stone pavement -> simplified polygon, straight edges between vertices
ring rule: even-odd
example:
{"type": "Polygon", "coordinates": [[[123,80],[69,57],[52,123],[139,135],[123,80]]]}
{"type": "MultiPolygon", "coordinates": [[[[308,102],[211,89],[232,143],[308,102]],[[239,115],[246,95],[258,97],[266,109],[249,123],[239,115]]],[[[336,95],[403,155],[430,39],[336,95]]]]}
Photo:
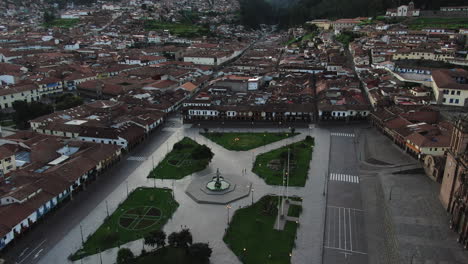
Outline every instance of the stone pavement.
{"type": "Polygon", "coordinates": [[[366,214],[366,223],[368,227],[369,251],[370,263],[378,264],[382,263],[445,264],[457,264],[468,263],[468,252],[461,247],[456,241],[456,233],[449,229],[449,219],[438,198],[440,186],[423,174],[400,174],[403,165],[403,170],[422,167],[416,160],[394,146],[389,140],[372,129],[364,133],[369,142],[380,142],[378,153],[371,150],[366,154],[373,158],[385,159],[387,154],[394,165],[386,166],[374,166],[367,164],[361,165],[361,181],[366,214]]]}
{"type": "MultiPolygon", "coordinates": [[[[246,179],[252,183],[255,190],[253,200],[258,201],[262,196],[279,193],[280,187],[266,185],[263,180],[251,172],[254,156],[303,139],[309,134],[316,138],[316,144],[310,166],[309,177],[305,187],[289,187],[289,195],[303,197],[302,210],[295,248],[292,255],[292,263],[321,263],[321,258],[324,222],[325,200],[322,190],[325,183],[329,153],[329,131],[316,128],[312,130],[306,129],[295,129],[300,135],[267,145],[250,151],[242,152],[229,151],[198,134],[199,130],[181,127],[162,145],[152,153],[148,159],[142,160],[140,165],[128,178],[128,184],[124,182],[99,204],[77,225],[38,262],[46,264],[65,264],[68,256],[80,248],[81,244],[80,224],[83,228],[83,234],[85,238],[92,234],[102,223],[106,216],[106,200],[110,211],[114,211],[121,202],[125,200],[127,184],[130,191],[140,186],[175,187],[175,198],[180,205],[169,222],[165,225],[164,230],[167,234],[177,231],[186,226],[191,230],[195,241],[208,242],[213,249],[213,253],[211,259],[212,263],[240,263],[238,259],[224,243],[222,239],[227,226],[228,218],[231,218],[237,209],[250,205],[252,197],[247,197],[232,203],[229,215],[226,206],[206,204],[198,204],[185,194],[185,190],[193,177],[214,173],[218,167],[221,171],[242,173],[242,168],[247,168],[246,179]],[[200,143],[208,145],[213,151],[215,155],[209,166],[204,170],[176,181],[170,180],[155,180],[146,178],[153,165],[157,165],[161,161],[172,146],[184,136],[190,137],[200,143]]],[[[85,258],[75,263],[99,263],[102,257],[102,263],[114,263],[118,248],[114,248],[85,258]]],[[[139,256],[143,245],[143,239],[123,244],[139,256]]],[[[249,131],[264,132],[266,129],[247,129],[249,131]]],[[[235,129],[235,131],[247,131],[246,129],[235,129]]]]}

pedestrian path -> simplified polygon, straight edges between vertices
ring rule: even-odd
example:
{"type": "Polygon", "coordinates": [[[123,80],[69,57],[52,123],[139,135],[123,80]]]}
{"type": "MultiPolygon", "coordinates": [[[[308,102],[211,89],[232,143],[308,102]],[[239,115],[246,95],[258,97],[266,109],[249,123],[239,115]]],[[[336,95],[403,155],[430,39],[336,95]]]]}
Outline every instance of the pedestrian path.
{"type": "Polygon", "coordinates": [[[339,181],[353,183],[359,183],[359,176],[348,175],[346,174],[330,173],[330,180],[335,181],[339,181]]]}
{"type": "Polygon", "coordinates": [[[126,159],[129,161],[138,161],[142,162],[147,160],[147,157],[139,156],[130,156],[126,159]]]}
{"type": "Polygon", "coordinates": [[[333,136],[348,137],[355,137],[355,134],[351,133],[344,133],[336,132],[332,132],[331,135],[333,136]]]}
{"type": "Polygon", "coordinates": [[[282,199],[282,203],[278,208],[278,213],[282,213],[281,217],[277,217],[274,227],[275,230],[284,230],[285,225],[287,221],[290,221],[298,223],[300,218],[296,217],[288,216],[289,208],[291,204],[298,205],[302,206],[302,202],[290,200],[286,201],[286,199],[282,199]]]}

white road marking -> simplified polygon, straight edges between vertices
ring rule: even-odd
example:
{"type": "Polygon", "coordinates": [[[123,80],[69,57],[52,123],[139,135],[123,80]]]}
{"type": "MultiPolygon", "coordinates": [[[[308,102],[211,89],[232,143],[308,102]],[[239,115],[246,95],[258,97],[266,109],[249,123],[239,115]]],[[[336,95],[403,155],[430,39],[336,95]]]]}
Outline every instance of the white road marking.
{"type": "Polygon", "coordinates": [[[326,246],[326,247],[323,248],[338,250],[352,253],[361,254],[367,255],[367,253],[363,252],[350,250],[346,250],[341,248],[331,247],[326,246]]]}
{"type": "Polygon", "coordinates": [[[351,133],[345,133],[333,132],[332,131],[331,136],[347,137],[355,137],[355,134],[351,133]]]}
{"type": "Polygon", "coordinates": [[[45,238],[42,242],[29,253],[20,261],[17,263],[19,264],[23,263],[30,255],[40,247],[46,242],[46,240],[45,238]]]}
{"type": "Polygon", "coordinates": [[[359,176],[356,176],[344,174],[331,173],[329,177],[331,181],[339,181],[353,183],[359,183],[359,176]]]}
{"type": "Polygon", "coordinates": [[[341,211],[339,208],[338,212],[339,224],[339,248],[341,248],[341,211]]]}
{"type": "Polygon", "coordinates": [[[44,250],[42,249],[41,249],[35,254],[34,258],[35,260],[38,256],[39,258],[40,253],[44,250]]]}
{"type": "Polygon", "coordinates": [[[26,248],[20,253],[19,257],[23,256],[29,248],[30,247],[26,248]]]}

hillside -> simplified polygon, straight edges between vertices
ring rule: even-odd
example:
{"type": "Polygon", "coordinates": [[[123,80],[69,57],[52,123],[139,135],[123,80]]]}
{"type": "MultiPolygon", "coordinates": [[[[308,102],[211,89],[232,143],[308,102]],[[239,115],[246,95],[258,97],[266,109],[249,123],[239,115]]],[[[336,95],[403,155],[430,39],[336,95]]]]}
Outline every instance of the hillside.
{"type": "MultiPolygon", "coordinates": [[[[363,16],[374,16],[384,14],[387,8],[394,8],[400,3],[406,3],[410,1],[388,0],[355,0],[351,1],[347,0],[298,0],[294,1],[282,0],[240,0],[241,6],[241,20],[245,26],[256,27],[261,23],[272,24],[279,24],[284,27],[301,24],[308,20],[319,18],[327,18],[331,19],[338,18],[349,18],[363,16]],[[262,12],[256,12],[256,10],[262,10],[262,12]]],[[[414,0],[416,7],[425,10],[437,10],[442,6],[447,6],[466,5],[466,0],[414,0]]]]}

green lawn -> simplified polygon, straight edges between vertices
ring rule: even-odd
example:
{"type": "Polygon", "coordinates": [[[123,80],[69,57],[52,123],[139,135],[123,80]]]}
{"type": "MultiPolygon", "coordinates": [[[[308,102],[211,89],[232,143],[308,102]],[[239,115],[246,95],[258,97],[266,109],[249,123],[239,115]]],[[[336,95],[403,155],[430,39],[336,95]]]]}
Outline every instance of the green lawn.
{"type": "Polygon", "coordinates": [[[0,125],[2,126],[6,126],[6,127],[10,126],[14,126],[15,124],[16,123],[12,120],[2,120],[4,121],[0,121],[0,125]]]}
{"type": "Polygon", "coordinates": [[[290,254],[293,250],[298,223],[288,221],[285,226],[284,230],[279,231],[274,229],[275,220],[277,219],[277,212],[278,198],[274,196],[265,196],[256,203],[249,207],[237,210],[232,220],[224,237],[224,241],[230,248],[240,259],[245,264],[256,264],[260,263],[277,264],[285,264],[290,263],[290,254]]]}
{"type": "Polygon", "coordinates": [[[290,169],[289,186],[305,186],[305,183],[308,177],[309,164],[312,157],[314,142],[313,138],[310,140],[305,140],[288,145],[262,154],[257,157],[252,171],[259,176],[264,179],[267,184],[272,185],[282,185],[283,175],[283,168],[287,162],[287,156],[288,148],[290,148],[290,169]],[[277,164],[275,169],[271,166],[277,164]]]}
{"type": "Polygon", "coordinates": [[[238,151],[245,151],[249,150],[265,145],[291,137],[296,135],[299,133],[266,133],[268,132],[260,133],[238,133],[234,132],[224,133],[210,132],[208,133],[200,133],[205,137],[229,150],[238,151]]]}
{"type": "Polygon", "coordinates": [[[295,217],[299,217],[302,212],[302,206],[293,204],[290,204],[288,211],[288,216],[295,217]]]}
{"type": "Polygon", "coordinates": [[[186,254],[185,249],[181,248],[165,247],[138,257],[133,260],[130,264],[153,264],[157,263],[172,264],[199,264],[193,260],[190,255],[186,254]]]}
{"type": "Polygon", "coordinates": [[[429,18],[422,17],[411,20],[408,21],[409,28],[413,30],[419,30],[425,28],[438,28],[451,29],[456,30],[462,28],[468,28],[468,18],[462,18],[464,17],[456,18],[429,18]]]}
{"type": "Polygon", "coordinates": [[[211,160],[207,159],[193,159],[191,155],[193,151],[199,144],[191,139],[186,137],[180,141],[185,147],[181,149],[177,149],[173,148],[171,152],[160,162],[154,170],[150,172],[148,176],[149,178],[168,179],[180,179],[195,172],[200,171],[206,168],[211,160]]]}
{"type": "Polygon", "coordinates": [[[56,19],[51,22],[42,24],[47,28],[52,27],[70,28],[76,25],[80,20],[78,19],[56,19]]]}
{"type": "Polygon", "coordinates": [[[82,249],[71,256],[71,260],[76,260],[122,244],[142,238],[151,231],[160,230],[171,217],[179,205],[172,197],[172,191],[168,189],[152,188],[138,188],[130,194],[128,198],[116,209],[92,235],[87,238],[82,249]]]}
{"type": "Polygon", "coordinates": [[[174,23],[164,22],[153,20],[145,20],[145,29],[150,31],[151,30],[169,30],[171,34],[178,35],[182,37],[198,37],[206,35],[210,32],[208,29],[197,25],[185,23],[174,23]]]}

